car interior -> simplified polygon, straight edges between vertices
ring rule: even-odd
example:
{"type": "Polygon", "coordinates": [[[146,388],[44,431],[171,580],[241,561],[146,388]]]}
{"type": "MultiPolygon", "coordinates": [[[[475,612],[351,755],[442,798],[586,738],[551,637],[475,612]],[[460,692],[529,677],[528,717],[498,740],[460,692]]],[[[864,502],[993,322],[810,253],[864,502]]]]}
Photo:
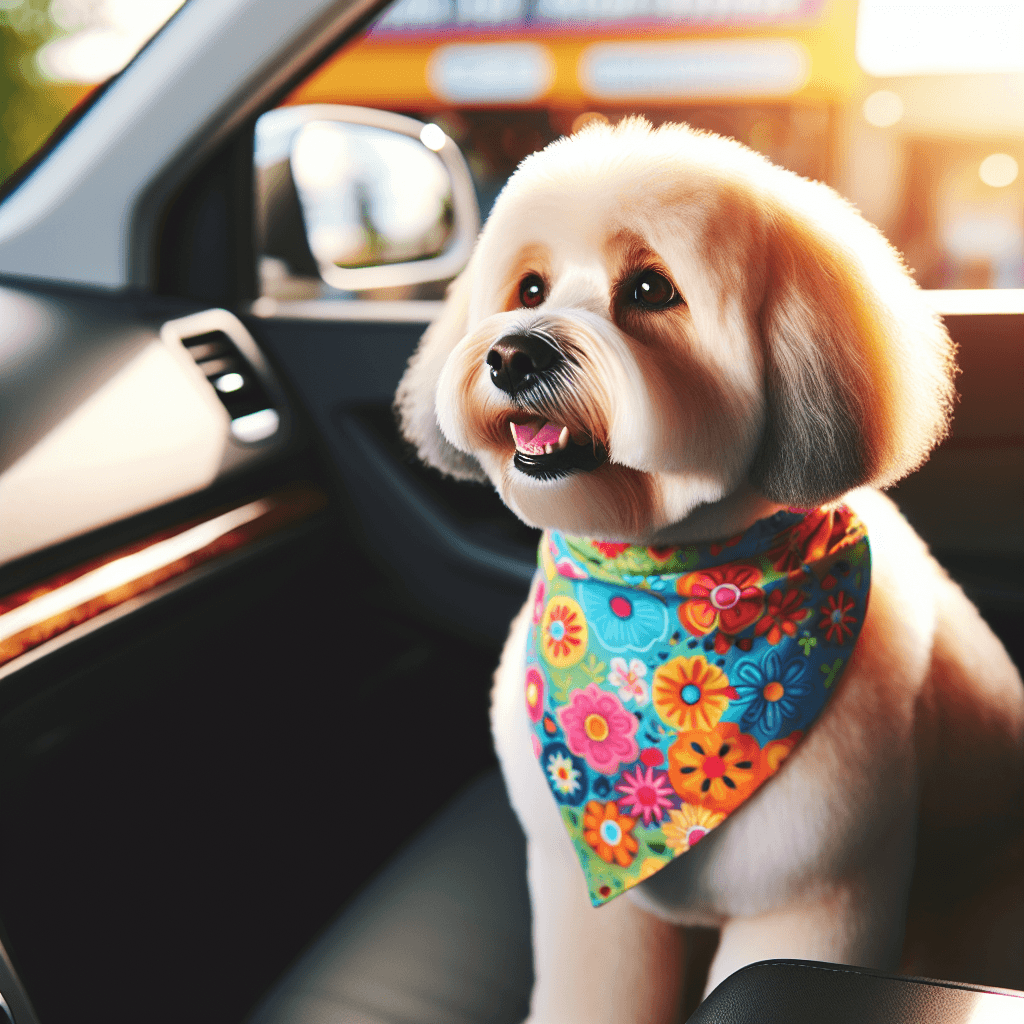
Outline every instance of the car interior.
{"type": "MultiPolygon", "coordinates": [[[[393,105],[454,182],[441,201],[445,235],[395,263],[420,268],[403,280],[371,276],[377,254],[339,258],[316,242],[301,177],[258,166],[260,117],[306,106],[310,116],[288,122],[285,148],[310,124],[391,125],[369,114],[316,112],[318,82],[387,5],[365,0],[188,0],[124,71],[90,96],[0,194],[0,1013],[16,1024],[270,1020],[519,1021],[527,1014],[531,974],[522,835],[505,801],[488,725],[490,682],[510,621],[524,601],[536,564],[538,532],[521,524],[486,485],[458,483],[420,465],[399,435],[391,403],[400,376],[455,270],[428,266],[475,232],[515,149],[561,135],[582,109],[546,118],[520,104],[507,120],[523,136],[480,170],[495,110],[393,105]],[[446,130],[434,148],[419,131],[431,123],[446,130]],[[294,993],[303,984],[318,993],[300,1006],[294,993]]],[[[975,603],[1020,667],[1024,664],[1024,424],[1020,404],[1024,286],[965,291],[960,281],[932,298],[959,350],[958,400],[952,432],[923,467],[891,492],[904,514],[975,603]]],[[[711,930],[694,933],[685,1014],[690,1021],[1019,1019],[1021,1003],[992,978],[894,979],[864,970],[786,963],[750,968],[700,1006],[701,980],[716,946],[711,930]]],[[[331,102],[372,108],[356,88],[331,102]]],[[[739,116],[720,103],[708,118],[739,116]]],[[[651,118],[679,116],[652,105],[651,118]]]]}

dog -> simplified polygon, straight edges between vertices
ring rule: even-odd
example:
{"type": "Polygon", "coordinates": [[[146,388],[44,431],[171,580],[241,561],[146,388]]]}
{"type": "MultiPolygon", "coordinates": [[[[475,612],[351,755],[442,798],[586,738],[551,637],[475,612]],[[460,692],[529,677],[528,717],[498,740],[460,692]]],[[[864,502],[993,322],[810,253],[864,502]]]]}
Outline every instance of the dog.
{"type": "MultiPolygon", "coordinates": [[[[1024,687],[1004,648],[881,490],[920,466],[947,430],[954,397],[954,347],[899,257],[879,232],[831,189],[782,169],[735,141],[679,125],[627,118],[615,126],[592,125],[526,158],[500,194],[469,261],[406,369],[395,400],[403,432],[425,462],[456,478],[489,481],[524,523],[543,528],[542,569],[512,629],[496,674],[492,700],[492,732],[511,802],[526,833],[535,966],[531,1022],[677,1020],[685,987],[686,929],[693,926],[720,930],[704,993],[743,966],[767,958],[799,958],[1022,988],[1019,938],[1007,908],[1020,905],[1021,782],[1024,777],[1024,687]],[[856,645],[825,707],[772,773],[707,835],[605,904],[592,907],[561,806],[552,797],[550,766],[541,764],[524,674],[545,583],[587,574],[577,564],[553,565],[562,535],[614,552],[629,545],[657,554],[703,546],[715,551],[764,523],[797,524],[841,510],[869,537],[870,593],[856,645]]],[[[612,791],[605,805],[612,816],[630,804],[612,791]]],[[[834,550],[819,571],[823,588],[837,560],[834,550]]],[[[556,763],[587,770],[577,751],[556,763]]],[[[623,751],[637,727],[625,716],[623,751]]],[[[735,654],[742,629],[722,641],[735,654]]],[[[632,866],[635,841],[620,856],[632,866]]]]}

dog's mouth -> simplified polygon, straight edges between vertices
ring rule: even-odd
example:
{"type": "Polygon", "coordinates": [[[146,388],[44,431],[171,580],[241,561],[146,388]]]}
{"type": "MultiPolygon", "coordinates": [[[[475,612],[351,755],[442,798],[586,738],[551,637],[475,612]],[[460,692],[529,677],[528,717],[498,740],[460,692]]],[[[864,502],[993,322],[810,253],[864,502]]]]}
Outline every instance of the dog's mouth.
{"type": "Polygon", "coordinates": [[[599,467],[607,458],[607,452],[601,444],[590,439],[579,442],[573,439],[567,426],[541,417],[520,418],[509,423],[515,446],[514,465],[524,474],[543,479],[553,479],[575,471],[591,471],[599,467]]]}

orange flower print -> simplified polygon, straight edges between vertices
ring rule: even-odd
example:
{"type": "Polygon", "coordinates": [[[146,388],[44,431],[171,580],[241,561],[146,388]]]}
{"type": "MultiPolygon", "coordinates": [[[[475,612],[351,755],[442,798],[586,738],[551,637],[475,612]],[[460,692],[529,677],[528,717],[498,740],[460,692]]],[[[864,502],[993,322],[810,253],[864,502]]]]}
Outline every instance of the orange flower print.
{"type": "Polygon", "coordinates": [[[798,730],[785,737],[771,741],[762,749],[762,776],[767,778],[774,774],[792,751],[796,744],[804,735],[802,731],[798,730]]]}
{"type": "Polygon", "coordinates": [[[752,736],[740,733],[736,723],[720,723],[711,730],[681,733],[669,749],[669,779],[677,794],[687,802],[727,814],[745,800],[760,782],[761,750],[752,736]]]}
{"type": "Polygon", "coordinates": [[[815,509],[809,512],[802,521],[784,534],[779,545],[768,553],[775,569],[780,572],[790,573],[800,569],[806,563],[812,563],[854,543],[860,534],[853,527],[858,521],[844,508],[834,510],[815,509]]]}
{"type": "Polygon", "coordinates": [[[669,810],[669,821],[663,824],[662,828],[668,848],[677,853],[686,852],[726,818],[726,814],[690,804],[683,804],[680,810],[669,810]]]}
{"type": "Polygon", "coordinates": [[[587,649],[588,632],[586,620],[579,604],[571,597],[555,595],[548,601],[541,619],[540,632],[543,652],[547,661],[556,668],[565,668],[574,665],[581,660],[587,649]]]}
{"type": "Polygon", "coordinates": [[[817,628],[825,630],[825,640],[842,645],[854,634],[850,626],[857,621],[854,616],[850,613],[855,605],[854,599],[841,590],[829,598],[820,610],[823,617],[817,628]]]}
{"type": "Polygon", "coordinates": [[[677,731],[712,728],[718,721],[731,700],[738,695],[723,671],[710,663],[702,656],[687,657],[679,656],[666,662],[655,670],[652,690],[654,707],[662,721],[677,731]]]}
{"type": "Polygon", "coordinates": [[[678,615],[682,625],[691,633],[700,636],[717,629],[728,635],[735,635],[757,620],[764,608],[764,594],[756,584],[761,580],[761,572],[755,566],[739,564],[711,568],[690,573],[678,580],[676,587],[682,601],[678,608],[678,615]]]}
{"type": "Polygon", "coordinates": [[[586,805],[584,816],[584,839],[595,851],[598,857],[607,863],[614,861],[621,867],[628,867],[638,849],[638,843],[631,833],[636,819],[620,814],[616,801],[610,801],[602,805],[599,801],[591,800],[586,805]]]}
{"type": "Polygon", "coordinates": [[[810,613],[811,609],[801,606],[807,595],[796,589],[775,590],[769,594],[765,613],[755,626],[755,634],[759,636],[764,635],[771,646],[781,642],[783,634],[793,638],[798,630],[798,624],[804,621],[810,613]]]}
{"type": "Polygon", "coordinates": [[[628,543],[592,541],[592,545],[605,559],[614,559],[629,547],[628,543]]]}

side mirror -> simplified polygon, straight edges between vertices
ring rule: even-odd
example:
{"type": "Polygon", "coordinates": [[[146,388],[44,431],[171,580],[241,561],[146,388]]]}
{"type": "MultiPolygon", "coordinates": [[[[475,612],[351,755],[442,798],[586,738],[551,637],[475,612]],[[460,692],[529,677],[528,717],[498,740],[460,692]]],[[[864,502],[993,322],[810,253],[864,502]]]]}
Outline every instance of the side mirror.
{"type": "Polygon", "coordinates": [[[257,122],[255,142],[257,245],[261,258],[282,261],[292,277],[318,277],[333,288],[348,291],[407,286],[445,280],[458,274],[467,262],[480,227],[479,210],[470,174],[458,146],[437,126],[385,111],[338,105],[322,104],[279,108],[263,114],[257,122]]]}

